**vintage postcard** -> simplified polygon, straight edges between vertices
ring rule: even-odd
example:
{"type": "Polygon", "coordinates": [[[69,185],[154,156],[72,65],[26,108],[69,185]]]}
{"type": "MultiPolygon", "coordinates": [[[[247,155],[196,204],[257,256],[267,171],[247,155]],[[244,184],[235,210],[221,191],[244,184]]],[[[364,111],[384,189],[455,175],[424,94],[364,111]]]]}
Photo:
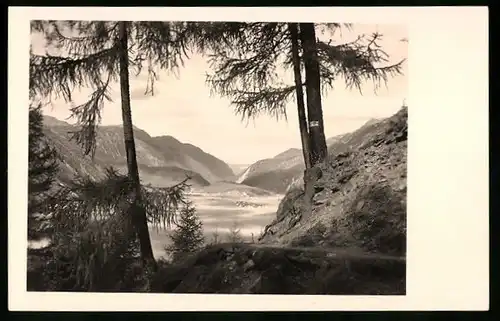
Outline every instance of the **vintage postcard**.
{"type": "Polygon", "coordinates": [[[347,310],[488,309],[487,69],[487,9],[481,8],[146,8],[44,8],[10,7],[9,14],[9,305],[12,310],[347,310]]]}

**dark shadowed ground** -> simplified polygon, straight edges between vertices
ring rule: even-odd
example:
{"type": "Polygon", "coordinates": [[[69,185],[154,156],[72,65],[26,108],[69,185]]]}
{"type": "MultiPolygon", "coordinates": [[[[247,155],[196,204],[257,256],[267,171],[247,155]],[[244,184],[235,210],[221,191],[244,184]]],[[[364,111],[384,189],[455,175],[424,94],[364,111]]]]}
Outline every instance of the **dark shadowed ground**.
{"type": "Polygon", "coordinates": [[[226,243],[209,247],[178,264],[162,267],[154,280],[153,292],[188,293],[271,294],[316,294],[359,295],[405,295],[405,285],[406,263],[404,258],[395,256],[375,255],[339,249],[331,250],[323,248],[291,247],[287,248],[277,246],[249,244],[232,244],[226,243]]]}

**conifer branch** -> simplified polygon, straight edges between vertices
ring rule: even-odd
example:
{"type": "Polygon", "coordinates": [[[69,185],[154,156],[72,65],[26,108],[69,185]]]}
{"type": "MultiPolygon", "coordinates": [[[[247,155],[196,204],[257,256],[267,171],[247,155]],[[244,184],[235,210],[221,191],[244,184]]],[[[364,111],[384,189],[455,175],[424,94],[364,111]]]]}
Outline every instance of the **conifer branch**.
{"type": "Polygon", "coordinates": [[[235,108],[236,113],[241,115],[242,119],[254,117],[262,113],[267,113],[277,118],[284,117],[286,120],[286,103],[293,92],[294,87],[285,86],[281,84],[277,70],[280,63],[281,51],[287,47],[286,36],[287,34],[283,24],[271,23],[249,23],[244,30],[245,40],[241,40],[238,46],[233,45],[226,48],[219,46],[215,52],[210,56],[209,62],[214,73],[207,75],[207,82],[210,86],[212,94],[217,93],[230,99],[235,108]]]}
{"type": "MultiPolygon", "coordinates": [[[[134,199],[133,194],[134,190],[133,184],[127,175],[122,175],[112,168],[107,168],[105,179],[97,182],[88,177],[76,177],[74,181],[59,190],[50,200],[49,207],[57,219],[58,225],[67,220],[72,220],[70,225],[79,224],[87,224],[91,221],[105,222],[109,220],[114,221],[115,217],[124,214],[134,199]],[[60,204],[65,204],[63,208],[60,204]]],[[[166,188],[153,188],[147,185],[142,185],[142,200],[148,220],[153,226],[166,228],[175,222],[178,208],[186,202],[186,194],[190,187],[186,179],[173,186],[166,188]]],[[[63,224],[66,228],[70,228],[67,224],[63,224]]]]}
{"type": "Polygon", "coordinates": [[[318,53],[320,64],[320,72],[324,89],[328,89],[333,88],[334,81],[340,77],[344,78],[346,85],[348,89],[356,88],[362,95],[362,86],[365,81],[371,80],[374,85],[375,93],[383,82],[386,86],[389,78],[402,74],[402,66],[405,60],[404,59],[394,64],[382,65],[389,61],[389,56],[381,47],[377,41],[381,39],[381,34],[375,33],[368,38],[364,36],[360,36],[354,41],[339,45],[333,45],[318,41],[318,53]]]}

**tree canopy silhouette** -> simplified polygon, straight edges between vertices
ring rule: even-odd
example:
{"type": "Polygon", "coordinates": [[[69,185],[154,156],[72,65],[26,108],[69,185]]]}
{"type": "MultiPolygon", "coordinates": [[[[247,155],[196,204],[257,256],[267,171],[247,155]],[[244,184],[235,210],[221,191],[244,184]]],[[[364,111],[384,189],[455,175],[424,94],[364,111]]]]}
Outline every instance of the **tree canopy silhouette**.
{"type": "MultiPolygon", "coordinates": [[[[43,34],[48,45],[60,52],[56,55],[49,53],[42,55],[31,52],[30,63],[30,99],[35,100],[49,100],[54,97],[61,97],[68,102],[73,102],[72,91],[81,88],[91,88],[92,92],[87,101],[71,108],[71,117],[76,118],[80,129],[71,135],[82,147],[86,155],[95,155],[97,128],[101,119],[101,112],[105,102],[111,101],[110,88],[118,81],[120,85],[125,146],[126,146],[128,175],[133,187],[133,193],[129,195],[129,209],[127,213],[131,216],[140,241],[141,253],[144,264],[152,270],[156,270],[156,262],[154,258],[147,224],[148,220],[144,204],[136,156],[131,110],[129,80],[129,68],[137,75],[146,70],[148,79],[144,94],[154,94],[154,84],[158,77],[158,69],[173,71],[183,64],[183,60],[187,55],[188,38],[185,33],[185,22],[169,22],[79,21],[33,21],[31,25],[32,31],[37,31],[43,34]]],[[[166,211],[166,219],[169,220],[173,217],[166,211]]]]}
{"type": "MultiPolygon", "coordinates": [[[[208,56],[212,72],[207,75],[207,82],[211,87],[213,93],[229,98],[237,114],[241,115],[242,119],[250,119],[267,113],[277,119],[287,119],[287,105],[294,97],[298,105],[299,120],[302,124],[301,136],[310,129],[304,126],[306,114],[300,98],[302,91],[300,87],[307,87],[302,75],[305,69],[303,51],[303,43],[298,23],[219,23],[205,31],[210,39],[219,39],[221,34],[232,35],[224,41],[214,41],[218,44],[214,46],[206,45],[202,47],[208,56]],[[295,82],[293,84],[285,82],[280,71],[287,72],[293,69],[295,82]]],[[[316,39],[316,44],[313,50],[319,65],[319,75],[322,94],[332,90],[336,79],[344,79],[347,88],[362,91],[362,84],[367,81],[373,81],[376,90],[391,77],[402,73],[403,60],[391,65],[388,55],[379,44],[382,35],[375,33],[370,36],[362,35],[353,41],[339,44],[328,43],[316,39]]],[[[352,28],[351,24],[327,23],[318,23],[313,26],[320,33],[328,32],[332,34],[344,28],[352,28]]],[[[302,139],[303,149],[307,150],[307,142],[302,139]]],[[[309,160],[304,155],[306,166],[309,160]]]]}

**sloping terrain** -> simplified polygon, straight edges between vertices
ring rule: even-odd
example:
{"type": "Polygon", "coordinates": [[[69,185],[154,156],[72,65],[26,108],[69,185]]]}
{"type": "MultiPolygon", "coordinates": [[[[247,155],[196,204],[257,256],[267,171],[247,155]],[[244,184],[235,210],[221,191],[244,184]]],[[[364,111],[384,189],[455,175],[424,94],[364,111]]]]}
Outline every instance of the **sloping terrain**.
{"type": "Polygon", "coordinates": [[[253,177],[268,173],[274,171],[282,171],[284,172],[291,169],[295,167],[304,167],[301,161],[302,153],[300,149],[292,148],[284,152],[279,154],[272,158],[260,160],[248,167],[238,178],[236,182],[245,184],[250,185],[246,183],[253,177]]]}
{"type": "MultiPolygon", "coordinates": [[[[302,174],[305,168],[302,151],[301,149],[293,148],[279,154],[272,158],[260,160],[248,167],[245,171],[241,173],[236,181],[240,183],[273,191],[277,193],[285,193],[288,187],[296,178],[302,174]]],[[[344,149],[348,146],[354,149],[360,137],[363,137],[364,133],[374,130],[379,122],[377,119],[371,119],[360,128],[354,132],[331,137],[327,139],[327,145],[330,150],[334,150],[344,149]]]]}
{"type": "MultiPolygon", "coordinates": [[[[190,183],[196,186],[206,186],[213,182],[225,179],[234,175],[228,165],[213,156],[190,144],[184,144],[172,137],[151,137],[144,131],[134,127],[137,158],[142,180],[147,184],[163,187],[177,183],[188,175],[192,178],[190,183]]],[[[124,172],[126,168],[126,156],[123,139],[123,130],[121,126],[100,126],[98,131],[96,152],[93,159],[88,156],[84,156],[81,149],[71,137],[70,132],[78,129],[74,126],[49,116],[44,116],[44,132],[57,149],[62,158],[62,163],[60,177],[61,181],[69,180],[77,174],[85,174],[95,179],[103,178],[105,168],[112,166],[124,172]]]]}
{"type": "Polygon", "coordinates": [[[182,143],[173,137],[169,136],[161,136],[159,137],[152,137],[148,142],[162,152],[162,154],[165,160],[171,160],[177,162],[181,168],[188,169],[198,173],[210,182],[229,179],[235,175],[227,163],[205,152],[198,147],[187,143],[182,143]]]}
{"type": "MultiPolygon", "coordinates": [[[[404,258],[395,256],[373,255],[363,253],[305,247],[284,248],[273,246],[244,243],[226,243],[208,246],[203,250],[177,263],[172,264],[160,262],[160,267],[157,273],[153,276],[148,291],[144,287],[143,282],[132,281],[128,287],[114,290],[113,292],[193,293],[256,294],[319,294],[342,295],[404,295],[406,291],[406,263],[404,258]]],[[[51,255],[50,249],[29,249],[27,284],[28,291],[47,291],[47,282],[44,278],[44,272],[51,255]]],[[[140,263],[136,263],[139,271],[140,263]]],[[[66,283],[71,285],[71,279],[66,283]]]]}
{"type": "Polygon", "coordinates": [[[404,258],[303,247],[287,248],[263,245],[247,244],[218,244],[207,248],[180,263],[166,266],[160,269],[153,282],[152,292],[171,293],[217,293],[240,294],[310,294],[363,295],[405,295],[405,277],[406,264],[404,258]]]}
{"type": "Polygon", "coordinates": [[[302,177],[296,178],[295,182],[289,187],[284,199],[280,203],[275,220],[267,226],[260,241],[264,243],[274,243],[292,245],[316,245],[358,249],[369,252],[399,255],[406,255],[406,201],[407,153],[407,109],[403,108],[392,117],[363,127],[351,135],[348,140],[335,144],[336,148],[332,148],[326,161],[313,169],[318,179],[310,181],[311,191],[305,191],[302,187],[302,177]]]}
{"type": "Polygon", "coordinates": [[[243,171],[235,182],[264,189],[278,193],[283,193],[291,182],[293,178],[298,173],[304,170],[304,166],[302,158],[302,150],[293,148],[271,158],[258,161],[250,166],[244,171],[243,171]]]}
{"type": "Polygon", "coordinates": [[[354,133],[338,139],[325,162],[312,169],[306,178],[309,188],[305,191],[302,184],[292,184],[280,204],[274,221],[267,226],[257,244],[227,244],[211,246],[179,264],[164,267],[157,276],[155,292],[194,293],[327,294],[372,295],[377,294],[403,295],[406,291],[406,197],[407,109],[403,108],[390,118],[371,122],[354,133]]]}
{"type": "Polygon", "coordinates": [[[292,184],[280,204],[274,221],[267,226],[257,244],[222,244],[210,246],[182,262],[164,266],[156,276],[153,292],[195,293],[314,294],[374,295],[405,295],[406,289],[406,206],[407,108],[403,108],[390,118],[368,124],[356,132],[337,141],[338,149],[332,149],[326,161],[307,172],[308,189],[304,191],[303,184],[292,184]]]}
{"type": "MultiPolygon", "coordinates": [[[[406,291],[406,210],[407,111],[404,107],[392,117],[369,124],[355,133],[338,141],[339,147],[331,150],[325,162],[308,171],[305,180],[308,184],[306,191],[298,180],[290,185],[278,208],[275,219],[268,225],[257,243],[231,243],[210,245],[198,252],[175,263],[163,263],[151,281],[148,291],[158,293],[219,293],[242,294],[321,294],[354,295],[404,295],[406,291]]],[[[28,275],[30,290],[43,289],[43,284],[36,285],[37,273],[42,273],[44,267],[32,258],[28,275]]],[[[222,184],[210,186],[212,193],[223,193],[233,190],[235,183],[226,182],[222,184]]],[[[123,291],[144,291],[143,287],[129,288],[123,291]]]]}
{"type": "Polygon", "coordinates": [[[233,172],[235,176],[234,179],[237,180],[240,176],[250,165],[248,164],[229,164],[229,165],[233,172]]]}

